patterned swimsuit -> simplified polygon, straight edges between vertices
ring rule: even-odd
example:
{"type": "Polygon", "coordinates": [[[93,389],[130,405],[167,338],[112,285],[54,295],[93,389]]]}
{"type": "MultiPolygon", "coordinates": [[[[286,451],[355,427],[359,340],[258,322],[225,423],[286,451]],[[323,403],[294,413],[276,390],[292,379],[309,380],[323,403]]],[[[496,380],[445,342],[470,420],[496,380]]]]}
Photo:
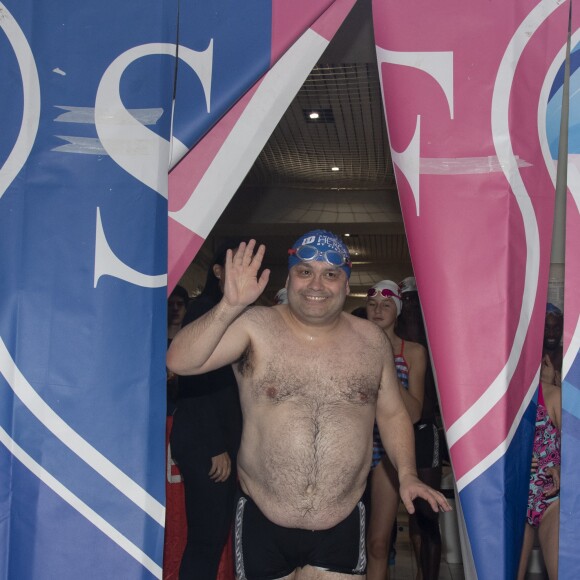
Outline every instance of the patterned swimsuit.
{"type": "MultiPolygon", "coordinates": [[[[394,356],[394,360],[397,376],[404,388],[408,390],[408,380],[409,370],[408,365],[404,356],[404,340],[402,340],[400,353],[394,356]]],[[[377,466],[386,454],[386,452],[382,444],[377,424],[375,420],[373,432],[373,451],[371,469],[377,466]]]]}
{"type": "Polygon", "coordinates": [[[544,497],[544,487],[550,488],[552,484],[552,478],[546,471],[548,467],[560,466],[560,432],[548,415],[543,396],[542,387],[540,383],[538,398],[533,449],[533,455],[538,461],[537,471],[531,474],[529,488],[527,519],[530,525],[538,527],[545,511],[550,504],[559,498],[559,494],[549,497],[544,497]]]}

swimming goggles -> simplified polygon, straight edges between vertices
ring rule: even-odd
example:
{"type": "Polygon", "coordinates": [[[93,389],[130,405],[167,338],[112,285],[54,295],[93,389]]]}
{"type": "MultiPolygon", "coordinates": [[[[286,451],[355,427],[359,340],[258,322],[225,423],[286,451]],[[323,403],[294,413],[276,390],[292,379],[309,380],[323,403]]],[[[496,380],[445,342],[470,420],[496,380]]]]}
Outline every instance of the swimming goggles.
{"type": "Polygon", "coordinates": [[[295,255],[302,261],[311,261],[318,260],[320,255],[329,264],[338,267],[344,266],[345,265],[349,267],[352,265],[350,260],[346,259],[344,255],[338,251],[330,250],[322,251],[311,245],[304,245],[288,250],[289,255],[295,255]]]}
{"type": "Polygon", "coordinates": [[[379,294],[386,298],[391,297],[392,297],[400,299],[402,298],[397,294],[390,290],[386,288],[382,289],[383,290],[378,290],[375,288],[370,288],[367,292],[367,297],[370,298],[374,297],[379,294]]]}

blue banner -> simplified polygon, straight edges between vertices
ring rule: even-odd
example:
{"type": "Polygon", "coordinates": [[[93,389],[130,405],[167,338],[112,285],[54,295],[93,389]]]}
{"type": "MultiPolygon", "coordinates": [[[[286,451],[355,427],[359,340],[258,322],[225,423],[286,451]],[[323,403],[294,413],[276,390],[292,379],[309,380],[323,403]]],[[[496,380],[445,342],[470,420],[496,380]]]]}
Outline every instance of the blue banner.
{"type": "MultiPolygon", "coordinates": [[[[559,553],[558,577],[562,580],[576,580],[580,566],[580,554],[578,547],[580,540],[580,528],[578,521],[580,510],[580,497],[577,486],[580,479],[580,464],[578,460],[578,450],[580,443],[580,296],[578,289],[580,282],[580,261],[577,256],[580,249],[580,47],[580,13],[572,8],[572,36],[570,64],[567,185],[566,214],[565,274],[564,287],[564,320],[562,402],[562,448],[559,553]]],[[[559,127],[554,129],[554,139],[559,138],[559,127]]],[[[558,85],[559,95],[561,101],[561,89],[558,85]]]]}
{"type": "Polygon", "coordinates": [[[83,5],[70,1],[13,0],[0,3],[0,74],[4,82],[0,97],[0,256],[0,554],[0,578],[161,578],[164,508],[165,355],[167,243],[167,172],[175,67],[177,0],[127,2],[104,1],[83,5]]]}
{"type": "Polygon", "coordinates": [[[192,148],[199,140],[270,67],[272,36],[272,0],[248,0],[242,3],[231,0],[213,0],[209,2],[180,1],[179,24],[179,42],[180,46],[174,119],[174,138],[184,146],[184,152],[192,148]]]}

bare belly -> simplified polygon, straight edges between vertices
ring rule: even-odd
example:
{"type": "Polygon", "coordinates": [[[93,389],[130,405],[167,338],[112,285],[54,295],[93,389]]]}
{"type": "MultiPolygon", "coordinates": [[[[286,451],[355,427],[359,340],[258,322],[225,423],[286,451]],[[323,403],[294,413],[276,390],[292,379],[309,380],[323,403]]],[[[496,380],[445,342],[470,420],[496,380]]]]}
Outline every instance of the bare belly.
{"type": "Polygon", "coordinates": [[[242,488],[254,501],[267,518],[281,526],[313,530],[328,529],[346,518],[352,511],[364,492],[371,459],[374,408],[355,406],[347,404],[321,405],[301,405],[287,403],[279,406],[267,405],[252,409],[251,416],[246,416],[243,437],[238,459],[239,475],[242,488]]]}

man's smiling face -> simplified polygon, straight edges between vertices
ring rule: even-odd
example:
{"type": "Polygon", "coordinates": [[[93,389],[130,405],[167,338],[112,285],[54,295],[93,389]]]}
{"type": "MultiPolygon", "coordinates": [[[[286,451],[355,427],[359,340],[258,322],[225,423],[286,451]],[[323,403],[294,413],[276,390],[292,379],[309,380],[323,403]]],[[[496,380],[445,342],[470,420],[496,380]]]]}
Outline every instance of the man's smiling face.
{"type": "Polygon", "coordinates": [[[294,266],[290,270],[287,284],[289,305],[292,312],[302,321],[319,324],[333,321],[342,311],[349,288],[347,276],[342,268],[330,265],[324,261],[310,261],[300,263],[294,266]]]}

